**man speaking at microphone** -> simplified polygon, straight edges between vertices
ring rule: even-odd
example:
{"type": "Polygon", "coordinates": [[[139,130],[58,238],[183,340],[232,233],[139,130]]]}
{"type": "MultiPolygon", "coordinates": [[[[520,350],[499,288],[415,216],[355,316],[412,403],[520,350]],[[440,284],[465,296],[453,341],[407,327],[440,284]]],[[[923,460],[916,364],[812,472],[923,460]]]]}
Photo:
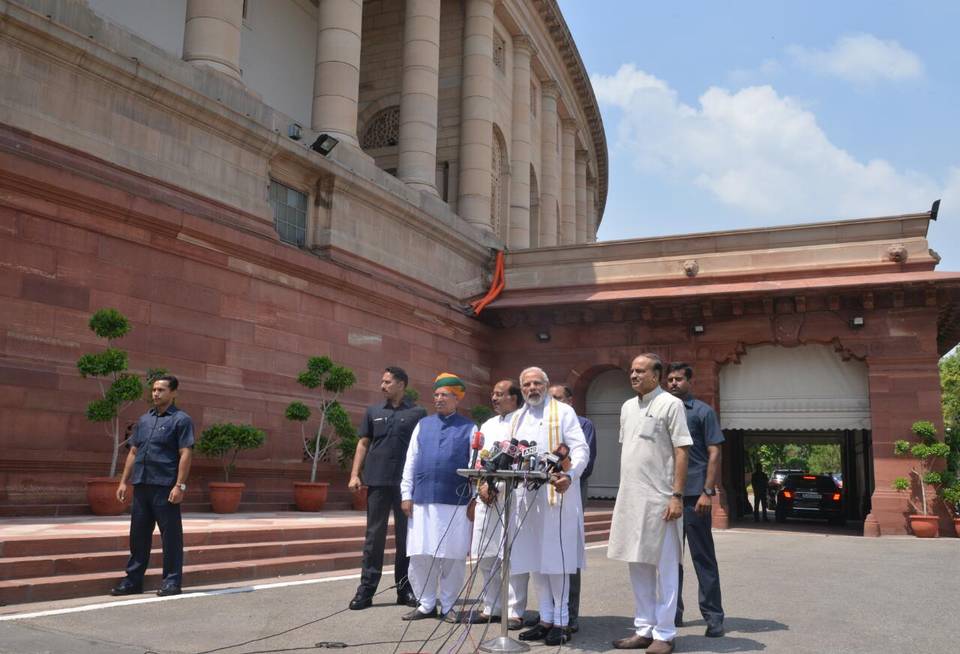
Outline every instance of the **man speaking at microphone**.
{"type": "MultiPolygon", "coordinates": [[[[478,612],[472,612],[464,618],[466,622],[477,623],[494,620],[501,615],[499,574],[501,569],[497,564],[502,545],[503,533],[500,517],[503,513],[503,484],[497,484],[498,488],[491,488],[485,480],[478,484],[478,498],[474,516],[471,555],[477,562],[480,573],[482,585],[478,601],[483,609],[478,612]]],[[[520,387],[510,380],[503,380],[495,384],[491,396],[491,403],[496,414],[480,426],[483,439],[480,448],[489,451],[493,449],[493,444],[509,438],[510,417],[523,403],[520,387]]],[[[512,626],[519,629],[520,619],[511,619],[512,626]]]]}
{"type": "Polygon", "coordinates": [[[511,527],[511,535],[516,534],[513,544],[511,565],[513,574],[531,573],[537,586],[540,607],[540,623],[518,635],[522,641],[542,641],[551,647],[569,641],[568,619],[569,576],[585,565],[583,522],[579,478],[588,464],[589,450],[574,409],[550,397],[547,391],[549,380],[542,368],[530,367],[520,374],[520,386],[526,405],[511,418],[511,438],[535,441],[548,452],[557,452],[564,444],[569,451],[569,465],[551,475],[550,482],[533,493],[528,492],[522,496],[511,527]]]}
{"type": "Polygon", "coordinates": [[[418,607],[403,616],[403,620],[419,620],[436,615],[438,603],[441,617],[448,622],[459,621],[454,606],[465,577],[466,557],[470,548],[471,527],[467,514],[467,506],[471,498],[470,484],[467,479],[458,475],[456,471],[469,465],[472,436],[475,430],[474,422],[456,413],[457,407],[465,393],[465,384],[454,374],[442,373],[435,379],[433,399],[436,413],[420,420],[413,432],[407,452],[401,483],[401,507],[408,520],[407,554],[410,558],[409,577],[413,591],[419,599],[418,607]]]}

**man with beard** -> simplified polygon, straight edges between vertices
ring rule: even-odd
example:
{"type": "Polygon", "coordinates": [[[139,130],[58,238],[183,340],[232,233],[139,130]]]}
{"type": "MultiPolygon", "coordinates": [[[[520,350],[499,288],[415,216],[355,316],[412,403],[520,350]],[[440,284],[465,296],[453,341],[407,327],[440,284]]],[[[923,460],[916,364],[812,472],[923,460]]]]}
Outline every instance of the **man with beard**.
{"type": "MultiPolygon", "coordinates": [[[[474,517],[471,556],[477,561],[482,585],[478,600],[483,610],[472,612],[464,619],[468,622],[475,623],[494,621],[501,615],[498,555],[501,553],[503,533],[501,520],[505,490],[502,483],[497,484],[497,488],[491,488],[485,481],[481,481],[478,488],[478,501],[474,517]]],[[[494,444],[509,437],[510,417],[523,403],[520,387],[510,380],[503,380],[495,384],[491,396],[491,403],[496,414],[480,426],[483,437],[482,449],[490,450],[494,444]]],[[[520,628],[520,619],[510,618],[511,628],[520,628]]]]}
{"type": "Polygon", "coordinates": [[[521,633],[518,638],[525,641],[543,640],[550,647],[569,641],[568,620],[570,576],[585,565],[583,522],[579,480],[588,463],[589,450],[574,409],[550,397],[547,392],[549,381],[545,372],[536,366],[524,370],[520,376],[520,386],[526,405],[511,418],[510,437],[520,440],[535,441],[550,452],[562,452],[565,446],[569,453],[552,473],[550,481],[535,492],[524,494],[516,515],[517,527],[511,526],[512,532],[516,534],[512,551],[512,571],[517,574],[531,573],[536,584],[540,603],[540,622],[530,629],[521,633]]]}
{"type": "Polygon", "coordinates": [[[457,470],[468,466],[474,423],[455,411],[465,392],[465,384],[454,374],[442,373],[435,379],[433,397],[436,413],[421,420],[414,429],[406,456],[401,483],[402,509],[408,520],[407,553],[410,557],[409,572],[411,586],[419,601],[418,607],[403,616],[403,620],[417,620],[434,616],[439,605],[441,617],[448,622],[459,621],[454,606],[464,580],[466,558],[470,548],[471,529],[466,510],[471,494],[469,481],[457,474],[457,470]]]}
{"type": "Polygon", "coordinates": [[[620,416],[621,465],[620,482],[611,528],[608,550],[609,559],[627,561],[636,604],[634,622],[635,634],[612,642],[616,649],[645,649],[652,654],[669,654],[673,651],[676,628],[674,623],[678,591],[684,490],[687,465],[687,450],[692,445],[682,401],[663,390],[660,385],[663,365],[658,355],[650,353],[637,356],[631,364],[630,381],[637,396],[623,403],[620,416]]]}

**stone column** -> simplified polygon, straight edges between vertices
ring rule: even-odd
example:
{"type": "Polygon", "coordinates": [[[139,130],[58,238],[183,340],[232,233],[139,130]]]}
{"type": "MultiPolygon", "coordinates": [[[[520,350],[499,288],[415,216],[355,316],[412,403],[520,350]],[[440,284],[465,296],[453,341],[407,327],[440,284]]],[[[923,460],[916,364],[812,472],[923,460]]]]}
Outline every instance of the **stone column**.
{"type": "Polygon", "coordinates": [[[540,216],[541,230],[540,247],[556,246],[558,243],[560,180],[559,172],[558,127],[557,102],[559,97],[559,88],[554,81],[545,81],[541,87],[541,143],[540,216]]]}
{"type": "Polygon", "coordinates": [[[439,43],[441,0],[406,0],[404,31],[403,70],[400,111],[398,177],[414,188],[437,195],[436,182],[436,164],[438,101],[439,43]]]}
{"type": "Polygon", "coordinates": [[[183,48],[183,59],[188,62],[212,68],[238,80],[242,77],[239,63],[241,36],[243,0],[187,0],[183,48]]]}
{"type": "Polygon", "coordinates": [[[576,121],[568,118],[561,121],[561,205],[560,228],[560,244],[573,244],[576,239],[576,180],[575,161],[576,121]]]}
{"type": "Polygon", "coordinates": [[[318,30],[314,85],[314,94],[311,127],[314,131],[328,133],[354,146],[358,146],[357,129],[357,114],[361,44],[362,14],[362,0],[320,0],[318,10],[318,30]]]}
{"type": "Polygon", "coordinates": [[[596,241],[596,188],[595,181],[591,180],[587,182],[586,191],[586,233],[584,242],[588,243],[592,243],[596,241]]]}
{"type": "Polygon", "coordinates": [[[458,214],[470,223],[491,231],[492,159],[493,26],[494,0],[466,0],[463,50],[460,140],[460,160],[458,206],[458,214]]]}
{"type": "Polygon", "coordinates": [[[576,205],[575,242],[578,244],[587,243],[587,195],[586,174],[588,151],[580,149],[575,152],[575,201],[576,205]]]}
{"type": "Polygon", "coordinates": [[[521,35],[513,38],[513,82],[510,211],[508,242],[509,247],[517,249],[530,247],[530,181],[531,151],[531,57],[536,51],[529,36],[521,35]]]}

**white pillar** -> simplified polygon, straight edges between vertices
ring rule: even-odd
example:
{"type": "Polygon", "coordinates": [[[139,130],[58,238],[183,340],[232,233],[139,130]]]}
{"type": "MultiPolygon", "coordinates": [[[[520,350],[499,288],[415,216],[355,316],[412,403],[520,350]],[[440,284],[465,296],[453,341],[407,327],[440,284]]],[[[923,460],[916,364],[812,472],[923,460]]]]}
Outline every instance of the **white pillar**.
{"type": "Polygon", "coordinates": [[[595,183],[592,179],[587,185],[586,194],[586,213],[587,221],[586,238],[585,242],[590,243],[596,242],[596,190],[595,183]]]}
{"type": "Polygon", "coordinates": [[[530,248],[530,185],[531,149],[531,57],[536,51],[529,36],[522,35],[513,37],[513,81],[511,167],[510,216],[508,239],[508,246],[515,249],[530,248]]]}
{"type": "Polygon", "coordinates": [[[313,108],[311,126],[314,131],[327,133],[353,145],[358,145],[357,130],[357,116],[363,1],[359,0],[319,0],[317,50],[315,70],[313,108]]]}
{"type": "Polygon", "coordinates": [[[486,230],[491,230],[492,158],[493,28],[494,0],[466,0],[463,51],[463,67],[460,130],[460,161],[458,199],[458,214],[467,221],[486,230]]]}
{"type": "Polygon", "coordinates": [[[558,245],[560,179],[559,168],[557,103],[559,96],[559,89],[556,83],[552,81],[542,82],[541,91],[541,170],[540,186],[541,198],[539,209],[541,228],[540,247],[546,247],[558,245]]]}
{"type": "Polygon", "coordinates": [[[587,192],[586,176],[588,151],[581,149],[576,151],[575,156],[576,198],[576,222],[575,243],[580,244],[587,242],[587,202],[586,198],[587,192]]]}
{"type": "Polygon", "coordinates": [[[400,111],[398,177],[412,187],[437,195],[436,182],[436,168],[440,18],[441,0],[406,0],[403,55],[403,70],[400,111]]]}
{"type": "Polygon", "coordinates": [[[561,206],[560,229],[560,244],[573,244],[576,239],[576,181],[575,160],[576,120],[566,118],[561,121],[561,135],[562,139],[561,156],[561,206]]]}
{"type": "Polygon", "coordinates": [[[187,0],[183,48],[183,59],[194,64],[206,66],[224,73],[238,80],[242,77],[239,64],[241,36],[243,0],[187,0]]]}

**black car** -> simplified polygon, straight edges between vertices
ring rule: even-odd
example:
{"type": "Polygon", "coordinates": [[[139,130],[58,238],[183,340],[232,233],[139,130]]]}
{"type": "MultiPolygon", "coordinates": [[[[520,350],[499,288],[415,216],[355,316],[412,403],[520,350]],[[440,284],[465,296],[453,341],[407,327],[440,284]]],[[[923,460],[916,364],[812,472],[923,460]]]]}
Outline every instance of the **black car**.
{"type": "Polygon", "coordinates": [[[795,474],[787,474],[777,495],[776,514],[776,522],[785,522],[788,517],[828,519],[831,524],[843,524],[845,520],[843,514],[842,492],[837,486],[831,475],[795,474]]]}
{"type": "Polygon", "coordinates": [[[787,476],[791,474],[805,474],[807,471],[800,469],[776,469],[770,474],[768,485],[768,507],[771,509],[775,508],[777,501],[777,496],[787,476]]]}

